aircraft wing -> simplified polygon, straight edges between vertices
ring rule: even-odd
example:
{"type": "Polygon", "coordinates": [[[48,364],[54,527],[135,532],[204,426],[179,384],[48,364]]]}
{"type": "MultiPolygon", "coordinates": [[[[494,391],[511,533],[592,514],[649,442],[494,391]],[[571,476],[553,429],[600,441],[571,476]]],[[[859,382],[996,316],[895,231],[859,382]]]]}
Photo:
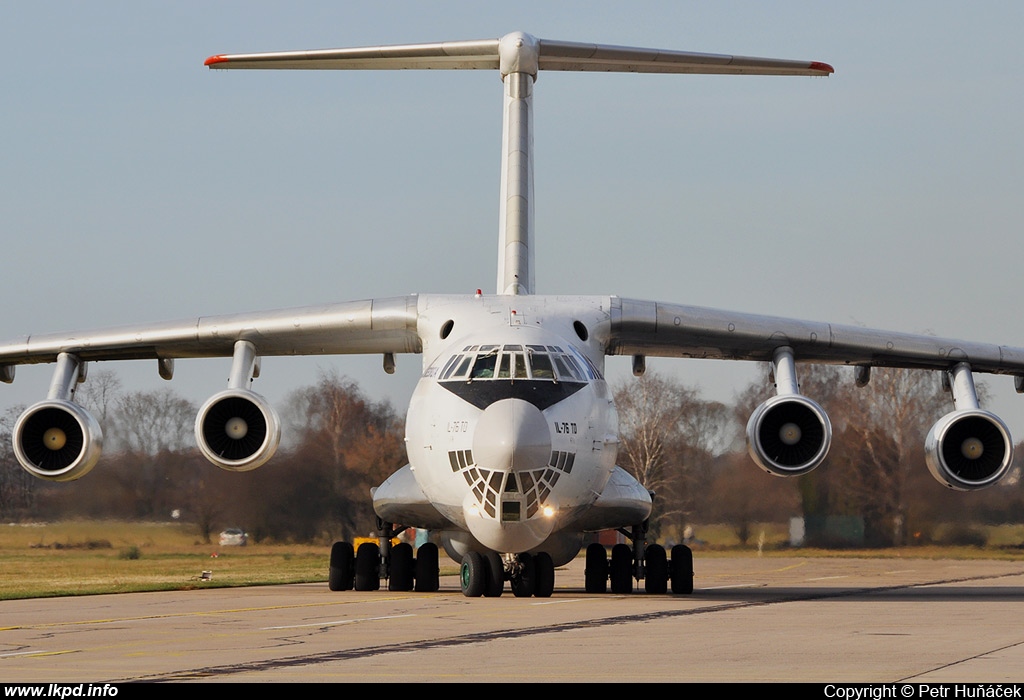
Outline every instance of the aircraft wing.
{"type": "Polygon", "coordinates": [[[967,362],[973,371],[1024,377],[1024,348],[1020,348],[849,326],[724,311],[700,307],[612,297],[610,309],[611,323],[605,352],[616,355],[772,361],[776,348],[789,346],[796,360],[819,363],[930,369],[949,369],[959,362],[967,362]]]}
{"type": "Polygon", "coordinates": [[[261,312],[202,317],[173,322],[117,327],[92,331],[35,335],[0,344],[0,375],[10,382],[13,365],[55,362],[60,353],[72,354],[81,360],[162,359],[233,356],[236,341],[249,340],[259,356],[373,353],[421,353],[421,345],[417,330],[417,295],[410,296],[337,303],[261,312]]]}

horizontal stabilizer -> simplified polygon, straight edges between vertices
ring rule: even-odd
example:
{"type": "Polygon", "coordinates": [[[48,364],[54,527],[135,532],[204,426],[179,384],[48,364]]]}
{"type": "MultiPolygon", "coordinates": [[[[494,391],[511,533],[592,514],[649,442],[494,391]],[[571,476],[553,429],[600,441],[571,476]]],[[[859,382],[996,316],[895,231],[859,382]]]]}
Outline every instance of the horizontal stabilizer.
{"type": "Polygon", "coordinates": [[[403,69],[497,69],[499,65],[498,39],[486,40],[319,50],[217,55],[209,58],[204,63],[211,68],[248,69],[315,69],[334,70],[403,69]]]}
{"type": "Polygon", "coordinates": [[[516,44],[536,49],[536,68],[543,70],[658,73],[784,75],[825,76],[835,71],[826,63],[688,52],[536,39],[520,32],[499,39],[320,50],[218,55],[208,58],[205,63],[209,68],[358,70],[373,69],[501,69],[505,74],[511,70],[502,65],[501,45],[516,44]]]}
{"type": "Polygon", "coordinates": [[[833,68],[825,63],[664,50],[541,40],[539,68],[546,70],[573,71],[600,71],[654,73],[783,75],[825,76],[834,72],[833,68]]]}

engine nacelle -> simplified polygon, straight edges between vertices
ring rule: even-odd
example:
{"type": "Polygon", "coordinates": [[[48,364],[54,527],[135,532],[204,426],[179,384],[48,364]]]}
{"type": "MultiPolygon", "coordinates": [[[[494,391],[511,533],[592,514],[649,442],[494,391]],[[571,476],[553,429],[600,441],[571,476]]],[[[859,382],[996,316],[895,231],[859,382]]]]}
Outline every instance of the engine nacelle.
{"type": "Polygon", "coordinates": [[[828,453],[832,436],[831,424],[827,415],[821,407],[813,401],[798,394],[786,394],[772,397],[760,405],[749,418],[746,431],[749,453],[755,463],[769,473],[780,476],[795,476],[807,473],[819,465],[828,453]]]}
{"type": "Polygon", "coordinates": [[[51,399],[34,404],[24,411],[15,424],[13,439],[15,454],[22,467],[35,476],[48,481],[69,481],[79,478],[89,472],[100,459],[103,437],[101,428],[91,414],[73,402],[57,399],[51,399]]]}
{"type": "Polygon", "coordinates": [[[925,444],[926,462],[930,472],[941,483],[950,488],[962,491],[978,490],[996,483],[1009,471],[1012,462],[1013,450],[1012,440],[1008,429],[1001,419],[989,412],[978,409],[951,412],[939,419],[928,433],[925,444]]]}
{"type": "Polygon", "coordinates": [[[229,389],[216,394],[206,401],[199,411],[195,425],[195,437],[200,450],[209,461],[222,469],[239,472],[251,470],[261,466],[273,456],[280,442],[280,422],[272,406],[260,395],[247,390],[229,389]]]}

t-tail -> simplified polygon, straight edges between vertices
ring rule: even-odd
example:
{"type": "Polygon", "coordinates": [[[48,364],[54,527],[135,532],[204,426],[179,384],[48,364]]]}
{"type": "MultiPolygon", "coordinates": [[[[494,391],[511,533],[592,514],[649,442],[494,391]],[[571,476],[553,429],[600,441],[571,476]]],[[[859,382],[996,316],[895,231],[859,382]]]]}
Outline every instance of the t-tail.
{"type": "Polygon", "coordinates": [[[533,239],[534,224],[533,131],[532,91],[540,70],[654,73],[828,76],[834,69],[826,63],[674,51],[536,39],[527,33],[513,32],[498,39],[305,51],[216,55],[204,62],[213,69],[330,69],[345,70],[404,69],[499,69],[504,88],[497,284],[497,294],[535,294],[533,239]]]}

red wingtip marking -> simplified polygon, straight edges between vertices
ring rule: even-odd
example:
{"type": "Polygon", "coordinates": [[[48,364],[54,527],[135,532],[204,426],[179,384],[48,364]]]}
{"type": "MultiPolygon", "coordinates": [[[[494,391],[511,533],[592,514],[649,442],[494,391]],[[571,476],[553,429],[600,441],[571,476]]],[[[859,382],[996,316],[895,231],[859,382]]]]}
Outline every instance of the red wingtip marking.
{"type": "Polygon", "coordinates": [[[211,66],[220,63],[228,62],[228,59],[222,55],[214,55],[205,60],[204,65],[211,66]]]}
{"type": "Polygon", "coordinates": [[[819,62],[811,62],[810,67],[812,69],[821,71],[830,74],[834,73],[834,68],[830,65],[825,63],[819,62]]]}

